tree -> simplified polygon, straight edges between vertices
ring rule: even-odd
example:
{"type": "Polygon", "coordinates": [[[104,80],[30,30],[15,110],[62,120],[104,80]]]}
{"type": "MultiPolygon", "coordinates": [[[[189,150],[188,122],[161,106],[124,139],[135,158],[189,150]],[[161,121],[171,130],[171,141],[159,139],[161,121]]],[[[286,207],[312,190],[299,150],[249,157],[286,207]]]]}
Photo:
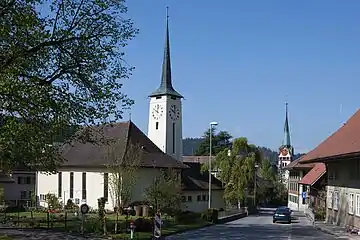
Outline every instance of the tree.
{"type": "Polygon", "coordinates": [[[277,180],[278,181],[275,169],[274,168],[271,164],[268,158],[263,158],[259,169],[257,177],[258,177],[257,185],[256,198],[258,202],[260,201],[264,203],[269,203],[272,197],[273,191],[276,185],[277,180]]]}
{"type": "MultiPolygon", "coordinates": [[[[229,147],[231,143],[232,136],[226,131],[221,131],[217,134],[213,133],[215,132],[213,129],[212,134],[212,154],[215,156],[224,149],[229,147]]],[[[210,151],[210,129],[204,132],[203,141],[195,152],[195,155],[200,156],[208,156],[210,151]]]]}
{"type": "Polygon", "coordinates": [[[138,32],[131,20],[126,18],[127,9],[123,0],[65,0],[61,1],[51,0],[5,0],[0,3],[0,75],[0,146],[4,169],[9,169],[15,166],[35,166],[43,171],[54,171],[61,160],[57,146],[53,144],[55,136],[61,135],[66,128],[73,125],[83,125],[109,121],[110,117],[114,120],[121,119],[124,109],[135,103],[121,91],[122,83],[121,79],[127,79],[134,68],[127,64],[124,58],[124,48],[127,44],[138,32]],[[40,9],[46,10],[39,13],[40,9]]]}
{"type": "Polygon", "coordinates": [[[61,208],[61,205],[58,198],[54,195],[56,194],[48,193],[46,196],[46,201],[48,208],[49,209],[53,210],[57,210],[61,208]]]}
{"type": "Polygon", "coordinates": [[[137,172],[139,168],[142,154],[142,150],[140,144],[136,143],[137,144],[128,143],[124,154],[122,154],[123,149],[121,148],[124,144],[124,139],[118,139],[113,142],[109,144],[108,155],[111,162],[108,166],[109,172],[109,185],[110,195],[112,199],[113,203],[115,207],[116,216],[115,229],[115,233],[117,232],[118,224],[119,212],[122,208],[130,203],[132,190],[136,182],[137,172]]]}
{"type": "Polygon", "coordinates": [[[181,202],[182,198],[181,191],[181,183],[180,174],[177,170],[171,169],[163,170],[159,176],[155,178],[153,184],[145,190],[145,196],[147,200],[155,209],[161,209],[162,212],[172,215],[181,209],[181,202]]]}
{"type": "MultiPolygon", "coordinates": [[[[225,183],[225,192],[224,196],[226,201],[231,204],[235,204],[239,205],[240,202],[245,200],[247,191],[254,188],[255,165],[260,163],[261,159],[261,153],[255,145],[249,144],[246,138],[238,138],[233,141],[232,150],[226,148],[217,154],[215,159],[212,164],[213,167],[219,169],[219,179],[225,183]]],[[[207,170],[207,164],[204,163],[203,170],[207,170]]]]}

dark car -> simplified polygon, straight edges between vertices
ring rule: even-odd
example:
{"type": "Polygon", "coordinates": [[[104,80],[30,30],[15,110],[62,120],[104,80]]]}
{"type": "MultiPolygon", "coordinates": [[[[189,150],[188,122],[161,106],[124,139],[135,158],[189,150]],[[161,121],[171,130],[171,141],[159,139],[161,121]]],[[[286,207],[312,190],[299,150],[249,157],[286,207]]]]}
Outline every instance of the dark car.
{"type": "Polygon", "coordinates": [[[275,212],[274,211],[273,219],[273,223],[280,222],[292,223],[291,222],[291,210],[289,208],[285,208],[284,207],[280,208],[277,208],[275,212]]]}

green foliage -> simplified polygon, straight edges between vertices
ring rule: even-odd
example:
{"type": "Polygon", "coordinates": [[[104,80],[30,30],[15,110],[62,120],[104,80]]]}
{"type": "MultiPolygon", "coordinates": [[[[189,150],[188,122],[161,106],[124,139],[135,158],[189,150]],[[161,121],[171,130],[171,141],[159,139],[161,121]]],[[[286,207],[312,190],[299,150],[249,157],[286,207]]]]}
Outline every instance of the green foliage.
{"type": "Polygon", "coordinates": [[[230,156],[228,153],[229,149],[225,149],[218,153],[215,160],[213,164],[214,168],[222,169],[219,173],[219,179],[225,183],[225,199],[230,203],[234,204],[245,199],[246,191],[249,188],[253,187],[253,183],[255,174],[255,165],[261,162],[261,153],[255,145],[249,144],[246,138],[238,138],[233,141],[233,145],[230,151],[230,156]]]}
{"type": "Polygon", "coordinates": [[[98,214],[99,220],[101,223],[104,235],[107,233],[106,220],[106,216],[105,207],[106,201],[104,197],[102,197],[98,199],[98,214]]]}
{"type": "Polygon", "coordinates": [[[213,223],[217,223],[218,219],[219,210],[214,208],[209,208],[211,209],[207,209],[207,211],[205,213],[206,220],[213,223]]]}
{"type": "Polygon", "coordinates": [[[198,213],[187,211],[180,211],[176,213],[174,217],[175,222],[179,224],[186,224],[193,223],[199,221],[199,219],[203,216],[199,213],[198,213]]]}
{"type": "Polygon", "coordinates": [[[4,195],[4,187],[0,185],[0,205],[3,205],[5,200],[4,195]]]}
{"type": "Polygon", "coordinates": [[[79,208],[79,206],[74,203],[71,199],[68,199],[66,205],[65,204],[65,209],[68,211],[72,211],[76,212],[79,208]]]}
{"type": "Polygon", "coordinates": [[[54,210],[58,210],[61,209],[62,206],[61,205],[58,198],[55,195],[55,194],[48,193],[46,196],[46,202],[48,206],[48,209],[54,210]]]}
{"type": "MultiPolygon", "coordinates": [[[[226,131],[220,131],[219,133],[215,134],[215,132],[213,128],[212,135],[212,154],[215,156],[226,148],[229,147],[232,136],[226,131]]],[[[210,149],[210,129],[204,132],[203,140],[199,146],[196,150],[194,155],[201,156],[205,156],[209,155],[210,149]]]]}
{"type": "Polygon", "coordinates": [[[181,209],[181,183],[179,174],[176,170],[168,169],[170,170],[165,170],[161,172],[160,176],[156,177],[152,185],[145,190],[145,196],[147,201],[156,209],[160,209],[162,213],[166,213],[172,215],[177,212],[181,209]]]}
{"type": "Polygon", "coordinates": [[[8,169],[19,166],[36,167],[41,170],[53,172],[61,161],[58,146],[53,144],[69,127],[108,121],[111,116],[114,120],[121,119],[124,109],[132,105],[133,101],[121,91],[122,83],[121,79],[128,78],[133,68],[126,63],[124,57],[124,48],[127,44],[138,32],[131,20],[126,17],[127,10],[123,0],[89,0],[85,1],[73,0],[62,1],[14,0],[0,3],[0,80],[0,144],[2,163],[1,168],[8,169]],[[45,14],[40,9],[46,9],[45,14]]]}

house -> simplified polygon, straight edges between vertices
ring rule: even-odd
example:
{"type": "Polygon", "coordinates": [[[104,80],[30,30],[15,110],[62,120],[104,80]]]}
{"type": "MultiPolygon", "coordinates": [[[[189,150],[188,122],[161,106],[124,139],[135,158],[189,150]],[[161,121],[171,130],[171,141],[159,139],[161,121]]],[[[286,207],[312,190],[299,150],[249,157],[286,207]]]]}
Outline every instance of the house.
{"type": "Polygon", "coordinates": [[[306,211],[310,206],[313,207],[320,204],[323,204],[323,200],[319,197],[321,189],[322,191],[326,184],[326,169],[324,163],[307,163],[301,164],[300,162],[302,158],[300,158],[287,165],[284,169],[289,170],[288,195],[288,207],[293,210],[302,211],[306,211]]]}
{"type": "Polygon", "coordinates": [[[335,132],[302,158],[299,163],[310,163],[321,162],[325,164],[327,173],[326,203],[327,201],[326,220],[328,222],[343,226],[350,225],[360,228],[360,111],[358,110],[348,121],[335,132]]]}
{"type": "MultiPolygon", "coordinates": [[[[202,165],[203,164],[208,164],[209,162],[209,156],[183,156],[183,161],[185,164],[192,163],[198,163],[202,165]]],[[[218,177],[219,174],[221,170],[217,168],[215,169],[213,168],[211,172],[212,175],[216,177],[218,177]]],[[[212,161],[215,161],[216,156],[212,156],[212,161]]]]}
{"type": "MultiPolygon", "coordinates": [[[[185,163],[190,167],[182,170],[182,174],[183,196],[183,202],[186,210],[194,212],[202,212],[208,208],[209,191],[209,173],[206,171],[201,173],[201,163],[192,163],[188,162],[189,163],[185,163]]],[[[214,176],[212,176],[211,181],[211,207],[220,209],[221,208],[225,209],[224,190],[223,183],[214,176]]]]}
{"type": "Polygon", "coordinates": [[[103,197],[107,199],[106,208],[113,209],[115,205],[115,201],[111,196],[111,167],[109,168],[113,163],[113,155],[122,160],[128,157],[128,161],[138,161],[138,168],[136,171],[135,183],[131,192],[131,201],[141,201],[145,200],[144,192],[152,184],[155,177],[160,176],[162,169],[167,169],[171,168],[180,170],[188,167],[184,164],[161,151],[133,122],[129,121],[103,126],[105,127],[93,127],[89,130],[96,133],[99,128],[106,140],[120,139],[116,145],[110,147],[114,150],[109,150],[109,144],[98,141],[95,144],[90,141],[84,142],[77,140],[65,145],[62,151],[62,155],[65,161],[58,169],[59,173],[50,175],[46,173],[37,172],[37,195],[40,199],[40,205],[46,207],[46,194],[51,193],[56,195],[65,204],[70,198],[76,204],[87,203],[91,208],[97,209],[98,198],[103,197]],[[130,150],[136,143],[140,146],[138,149],[130,150]]]}
{"type": "Polygon", "coordinates": [[[31,207],[35,198],[35,172],[23,169],[15,169],[9,174],[1,173],[0,178],[0,185],[3,190],[3,194],[4,194],[3,198],[5,205],[12,206],[17,206],[21,205],[31,207]]]}

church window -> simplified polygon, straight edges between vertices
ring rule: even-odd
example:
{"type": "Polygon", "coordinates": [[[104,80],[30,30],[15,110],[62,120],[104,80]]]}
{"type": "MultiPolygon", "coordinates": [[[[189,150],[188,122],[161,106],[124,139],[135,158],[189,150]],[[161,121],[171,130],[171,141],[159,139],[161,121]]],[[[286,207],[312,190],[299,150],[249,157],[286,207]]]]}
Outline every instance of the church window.
{"type": "Polygon", "coordinates": [[[176,97],[172,96],[171,97],[172,100],[176,100],[176,97]]]}
{"type": "Polygon", "coordinates": [[[58,175],[58,197],[60,198],[62,195],[62,172],[59,172],[58,175]]]}
{"type": "Polygon", "coordinates": [[[172,136],[172,148],[174,154],[175,152],[175,123],[173,123],[172,136]]]}
{"type": "Polygon", "coordinates": [[[159,126],[159,122],[156,122],[156,130],[158,130],[159,126]]]}
{"type": "Polygon", "coordinates": [[[162,97],[161,96],[157,96],[156,99],[161,99],[162,97]]]}
{"type": "Polygon", "coordinates": [[[83,172],[82,175],[82,199],[85,200],[87,196],[86,195],[87,191],[86,193],[86,172],[83,172]]]}
{"type": "Polygon", "coordinates": [[[108,202],[108,179],[109,181],[108,177],[108,173],[104,173],[104,191],[103,196],[106,202],[107,200],[108,202]]]}
{"type": "Polygon", "coordinates": [[[74,172],[70,172],[70,191],[69,195],[70,199],[74,198],[74,172]]]}

